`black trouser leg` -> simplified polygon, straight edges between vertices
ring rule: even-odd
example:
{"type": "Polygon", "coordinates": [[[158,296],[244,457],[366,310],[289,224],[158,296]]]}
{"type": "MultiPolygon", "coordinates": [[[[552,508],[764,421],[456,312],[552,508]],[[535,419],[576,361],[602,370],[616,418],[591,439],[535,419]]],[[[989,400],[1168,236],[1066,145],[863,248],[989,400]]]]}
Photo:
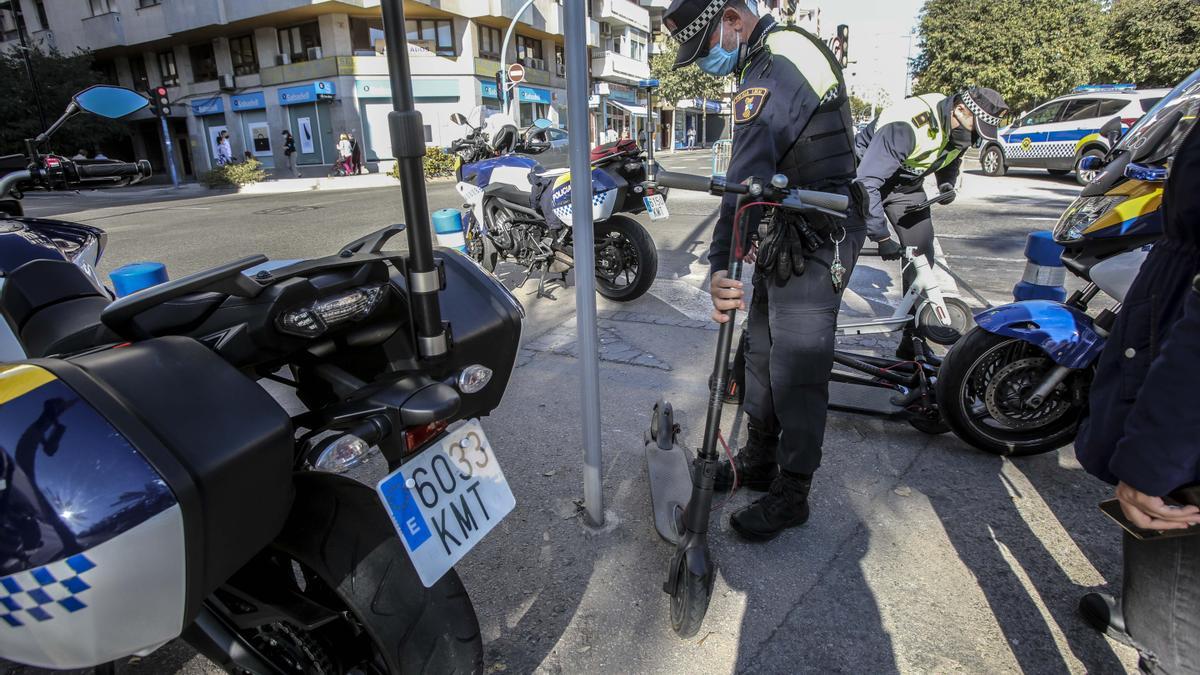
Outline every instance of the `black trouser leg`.
{"type": "Polygon", "coordinates": [[[1127,631],[1143,648],[1141,665],[1143,670],[1171,675],[1200,672],[1200,537],[1194,536],[1140,542],[1127,533],[1124,538],[1124,578],[1122,602],[1127,631]]]}
{"type": "MultiPolygon", "coordinates": [[[[833,243],[828,243],[810,256],[808,267],[802,276],[792,278],[783,286],[765,282],[766,311],[751,312],[751,335],[747,350],[747,413],[753,415],[770,413],[781,429],[778,458],[781,469],[800,474],[812,474],[820,464],[828,401],[828,384],[832,367],[837,315],[842,293],[835,293],[828,271],[833,257],[833,243]]],[[[840,258],[849,279],[865,238],[865,230],[860,225],[848,232],[841,245],[840,258]]]]}
{"type": "Polygon", "coordinates": [[[754,290],[745,329],[745,374],[744,409],[751,423],[767,434],[778,436],[780,429],[775,410],[771,389],[770,356],[771,342],[768,312],[768,291],[761,275],[756,274],[753,280],[754,290]]]}

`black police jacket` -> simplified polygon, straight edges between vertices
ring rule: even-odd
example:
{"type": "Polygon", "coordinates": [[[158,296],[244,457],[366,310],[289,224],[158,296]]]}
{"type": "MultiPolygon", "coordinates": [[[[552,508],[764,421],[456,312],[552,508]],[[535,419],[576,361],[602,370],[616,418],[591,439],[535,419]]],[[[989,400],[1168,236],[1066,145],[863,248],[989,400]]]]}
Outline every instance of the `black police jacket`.
{"type": "MultiPolygon", "coordinates": [[[[850,194],[850,182],[854,177],[853,132],[846,89],[839,66],[823,42],[800,29],[780,26],[769,16],[761,19],[750,37],[747,61],[741,73],[738,92],[733,99],[734,125],[732,151],[726,179],[735,183],[750,177],[766,179],[783,172],[792,186],[850,194]],[[811,45],[816,45],[825,64],[815,57],[811,45]],[[797,62],[801,55],[807,55],[808,63],[797,62]],[[823,88],[820,96],[810,81],[823,88]]],[[[728,268],[737,198],[729,194],[723,199],[708,256],[711,272],[728,268]]],[[[760,208],[747,219],[746,231],[740,233],[744,244],[761,217],[760,208]]],[[[856,225],[844,222],[849,229],[856,225]]]]}

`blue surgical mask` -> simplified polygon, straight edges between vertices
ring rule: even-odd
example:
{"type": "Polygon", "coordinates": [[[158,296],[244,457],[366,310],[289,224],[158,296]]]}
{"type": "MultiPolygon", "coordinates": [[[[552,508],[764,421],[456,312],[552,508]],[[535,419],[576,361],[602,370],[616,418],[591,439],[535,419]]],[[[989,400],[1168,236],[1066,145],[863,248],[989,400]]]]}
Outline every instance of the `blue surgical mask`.
{"type": "Polygon", "coordinates": [[[706,55],[696,62],[697,67],[706,72],[716,76],[725,76],[731,74],[736,67],[740,48],[740,37],[739,44],[732,50],[727,50],[723,48],[724,21],[721,21],[721,35],[717,45],[713,46],[706,55]]]}

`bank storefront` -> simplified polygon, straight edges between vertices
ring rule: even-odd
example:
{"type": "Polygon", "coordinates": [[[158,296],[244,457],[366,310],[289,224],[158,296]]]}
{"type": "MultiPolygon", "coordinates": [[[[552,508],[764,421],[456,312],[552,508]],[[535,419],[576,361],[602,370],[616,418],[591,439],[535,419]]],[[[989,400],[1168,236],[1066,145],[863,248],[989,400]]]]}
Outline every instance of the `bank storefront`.
{"type": "MultiPolygon", "coordinates": [[[[552,89],[522,84],[514,89],[514,102],[518,104],[513,106],[514,116],[521,127],[529,126],[535,119],[547,119],[559,126],[565,126],[565,105],[559,105],[563,97],[552,89]]],[[[501,106],[496,83],[492,80],[479,79],[480,94],[483,105],[499,110],[501,106]]]]}
{"type": "Polygon", "coordinates": [[[331,164],[337,157],[335,132],[332,119],[331,104],[336,96],[336,88],[333,82],[322,80],[299,86],[283,87],[277,90],[278,103],[286,112],[285,120],[294,137],[297,151],[297,165],[314,165],[331,164]]]}
{"type": "MultiPolygon", "coordinates": [[[[448,147],[451,142],[463,136],[466,131],[449,120],[454,112],[467,113],[470,106],[462,101],[460,78],[440,78],[416,77],[412,79],[413,94],[417,110],[421,112],[425,144],[437,147],[448,147]]],[[[390,80],[384,78],[376,79],[356,79],[354,84],[358,110],[363,127],[363,134],[360,140],[364,145],[365,158],[369,161],[393,160],[388,115],[392,108],[390,80]]]]}
{"type": "Polygon", "coordinates": [[[196,155],[205,155],[207,166],[210,169],[217,166],[217,157],[218,137],[220,133],[228,131],[225,115],[224,102],[221,95],[209,98],[196,99],[190,100],[190,111],[196,119],[203,141],[198,144],[196,155]]]}
{"type": "MultiPolygon", "coordinates": [[[[267,168],[274,168],[275,164],[273,153],[273,137],[267,115],[266,95],[263,91],[230,95],[230,108],[234,114],[241,136],[245,150],[251,152],[255,159],[260,162],[267,168]]],[[[242,158],[235,156],[235,161],[242,158]]]]}

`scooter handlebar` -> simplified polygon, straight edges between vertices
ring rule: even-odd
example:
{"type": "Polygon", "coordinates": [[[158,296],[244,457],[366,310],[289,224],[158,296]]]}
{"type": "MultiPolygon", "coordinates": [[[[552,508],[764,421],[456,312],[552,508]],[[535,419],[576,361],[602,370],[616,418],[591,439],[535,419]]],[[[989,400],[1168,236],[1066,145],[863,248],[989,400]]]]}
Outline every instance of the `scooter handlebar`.
{"type": "Polygon", "coordinates": [[[711,177],[661,170],[656,173],[656,182],[660,185],[665,187],[691,191],[706,192],[712,191],[714,181],[711,177]]]}
{"type": "Polygon", "coordinates": [[[127,177],[134,177],[149,178],[152,173],[148,160],[141,160],[135,163],[124,162],[118,163],[90,164],[75,164],[76,172],[80,180],[116,178],[127,177]]]}
{"type": "Polygon", "coordinates": [[[789,197],[798,199],[805,205],[840,212],[845,212],[849,205],[849,196],[839,194],[799,189],[789,190],[789,197]]]}

